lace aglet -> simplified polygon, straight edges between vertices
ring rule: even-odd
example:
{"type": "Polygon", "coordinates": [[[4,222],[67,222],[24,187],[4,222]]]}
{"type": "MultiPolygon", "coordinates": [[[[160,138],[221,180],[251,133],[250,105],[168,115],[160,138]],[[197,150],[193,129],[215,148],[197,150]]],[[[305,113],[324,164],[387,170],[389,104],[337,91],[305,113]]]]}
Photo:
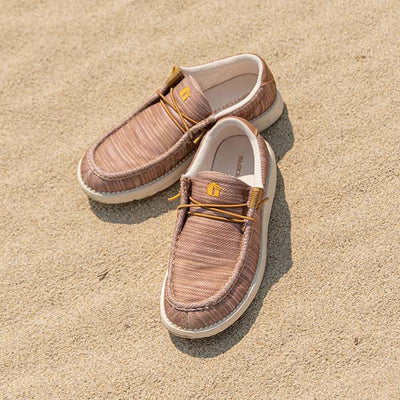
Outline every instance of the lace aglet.
{"type": "Polygon", "coordinates": [[[179,191],[177,194],[169,198],[168,199],[169,202],[171,202],[179,198],[181,194],[179,191]]]}
{"type": "Polygon", "coordinates": [[[203,130],[193,141],[194,144],[197,144],[202,138],[207,131],[208,130],[203,130]]]}
{"type": "Polygon", "coordinates": [[[269,197],[265,197],[262,201],[261,200],[257,206],[257,209],[259,209],[265,202],[269,200],[269,197]]]}

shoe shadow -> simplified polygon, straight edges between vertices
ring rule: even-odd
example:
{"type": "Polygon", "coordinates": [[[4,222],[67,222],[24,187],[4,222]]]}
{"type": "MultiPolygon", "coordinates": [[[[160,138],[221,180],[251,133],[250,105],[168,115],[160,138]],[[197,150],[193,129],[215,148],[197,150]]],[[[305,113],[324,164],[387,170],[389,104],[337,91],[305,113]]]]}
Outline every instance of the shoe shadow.
{"type": "Polygon", "coordinates": [[[179,182],[177,182],[173,185],[165,190],[145,199],[145,201],[133,201],[128,203],[116,204],[104,204],[88,199],[91,210],[98,218],[107,223],[124,224],[138,224],[147,220],[150,218],[154,218],[171,210],[176,209],[176,202],[168,202],[166,199],[178,193],[179,189],[179,182]]]}
{"type": "MultiPolygon", "coordinates": [[[[268,236],[267,261],[264,277],[257,295],[248,309],[239,320],[226,330],[215,336],[209,338],[194,340],[180,338],[170,334],[171,340],[180,351],[194,357],[205,358],[212,358],[225,352],[237,344],[246,335],[257,318],[265,297],[270,289],[292,266],[291,234],[291,220],[290,211],[285,196],[285,190],[283,178],[278,168],[277,175],[276,192],[271,213],[268,236]]],[[[262,133],[274,150],[278,163],[288,151],[293,147],[294,137],[286,105],[280,119],[271,127],[262,133]]]]}

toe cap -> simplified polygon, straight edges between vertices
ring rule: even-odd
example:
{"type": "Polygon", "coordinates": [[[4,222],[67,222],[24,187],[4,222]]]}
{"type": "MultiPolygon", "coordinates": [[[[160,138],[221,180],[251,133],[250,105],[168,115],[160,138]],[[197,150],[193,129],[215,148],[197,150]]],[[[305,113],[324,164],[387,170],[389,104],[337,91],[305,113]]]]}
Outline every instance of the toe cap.
{"type": "Polygon", "coordinates": [[[225,317],[224,312],[218,308],[213,307],[212,309],[196,310],[192,311],[180,310],[171,305],[164,296],[164,308],[166,316],[171,323],[179,328],[189,331],[197,330],[207,328],[220,321],[225,317]]]}
{"type": "Polygon", "coordinates": [[[80,167],[78,172],[80,175],[80,179],[81,183],[85,185],[89,189],[98,192],[109,192],[113,191],[112,184],[113,182],[102,178],[97,175],[92,168],[89,162],[88,157],[88,150],[83,157],[80,163],[80,167]]]}

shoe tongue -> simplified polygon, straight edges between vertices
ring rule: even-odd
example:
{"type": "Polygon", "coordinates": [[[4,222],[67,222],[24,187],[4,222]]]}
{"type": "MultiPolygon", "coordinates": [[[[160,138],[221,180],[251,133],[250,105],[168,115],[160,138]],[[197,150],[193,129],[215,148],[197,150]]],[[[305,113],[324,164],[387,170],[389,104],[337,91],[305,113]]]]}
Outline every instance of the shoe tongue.
{"type": "Polygon", "coordinates": [[[197,174],[191,181],[191,194],[194,199],[202,203],[227,204],[247,203],[251,187],[247,184],[239,179],[223,173],[214,171],[204,171],[197,174]]]}
{"type": "MultiPolygon", "coordinates": [[[[185,75],[183,79],[174,87],[174,98],[180,110],[190,117],[199,122],[208,117],[212,113],[211,106],[204,95],[198,82],[190,75],[185,75]]],[[[166,98],[173,104],[170,93],[166,98]]]]}

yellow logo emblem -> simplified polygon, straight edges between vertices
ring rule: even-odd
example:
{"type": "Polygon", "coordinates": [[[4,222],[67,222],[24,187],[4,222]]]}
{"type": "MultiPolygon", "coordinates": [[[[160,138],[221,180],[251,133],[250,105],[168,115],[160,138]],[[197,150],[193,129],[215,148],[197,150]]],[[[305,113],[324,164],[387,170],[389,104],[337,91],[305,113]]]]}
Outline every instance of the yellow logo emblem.
{"type": "Polygon", "coordinates": [[[180,90],[180,96],[183,101],[185,101],[190,97],[191,93],[191,91],[189,87],[184,87],[184,88],[180,90]]]}
{"type": "Polygon", "coordinates": [[[211,182],[207,187],[207,193],[209,196],[216,197],[220,197],[220,192],[222,188],[222,187],[215,182],[211,182]]]}

